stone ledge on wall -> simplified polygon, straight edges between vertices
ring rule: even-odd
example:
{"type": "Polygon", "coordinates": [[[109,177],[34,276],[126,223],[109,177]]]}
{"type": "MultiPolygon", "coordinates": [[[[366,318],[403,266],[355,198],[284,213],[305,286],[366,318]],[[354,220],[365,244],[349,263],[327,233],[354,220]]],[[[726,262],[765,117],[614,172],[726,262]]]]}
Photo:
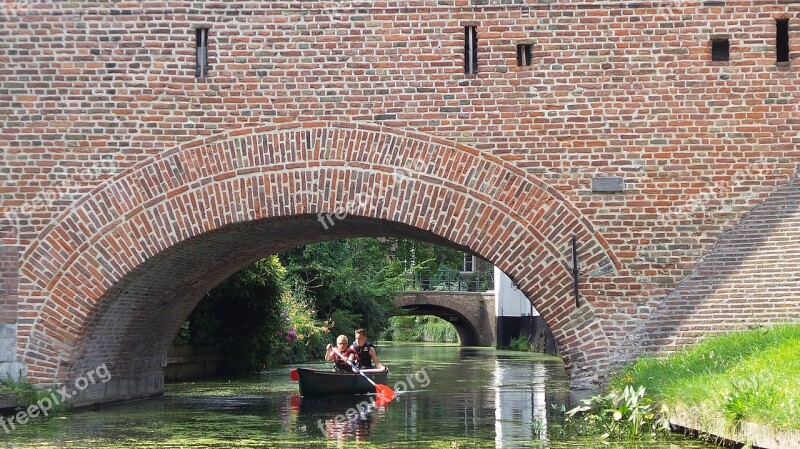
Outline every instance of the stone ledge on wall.
{"type": "Polygon", "coordinates": [[[676,426],[710,436],[714,439],[720,439],[744,444],[750,442],[754,448],[779,449],[800,448],[800,431],[783,430],[773,429],[766,425],[750,422],[744,422],[737,431],[731,429],[723,419],[707,416],[704,411],[693,408],[678,407],[671,411],[670,423],[676,426]]]}

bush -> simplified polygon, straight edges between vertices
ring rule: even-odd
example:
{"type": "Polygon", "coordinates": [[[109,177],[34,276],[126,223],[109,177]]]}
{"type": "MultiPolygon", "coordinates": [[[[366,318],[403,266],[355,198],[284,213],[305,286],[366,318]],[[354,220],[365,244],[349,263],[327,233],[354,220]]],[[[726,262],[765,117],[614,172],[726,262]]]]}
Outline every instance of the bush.
{"type": "Polygon", "coordinates": [[[196,307],[176,338],[175,342],[191,342],[199,352],[219,352],[225,359],[225,365],[231,374],[261,371],[272,365],[302,361],[321,356],[328,337],[329,325],[314,319],[314,312],[303,295],[289,290],[285,280],[286,272],[276,255],[258,261],[233,275],[211,291],[196,307]]]}
{"type": "MultiPolygon", "coordinates": [[[[37,389],[24,378],[17,379],[19,380],[5,379],[0,379],[0,393],[12,394],[15,396],[18,410],[23,410],[45,398],[51,397],[55,391],[53,388],[37,389]]],[[[66,403],[62,402],[52,404],[52,408],[48,410],[51,413],[59,413],[66,410],[66,403]]]]}
{"type": "Polygon", "coordinates": [[[280,349],[269,362],[273,364],[296,363],[324,357],[324,348],[331,338],[330,333],[330,323],[322,322],[316,319],[314,311],[309,305],[307,299],[300,294],[292,292],[284,295],[280,304],[281,314],[283,318],[284,328],[280,335],[280,349]]]}

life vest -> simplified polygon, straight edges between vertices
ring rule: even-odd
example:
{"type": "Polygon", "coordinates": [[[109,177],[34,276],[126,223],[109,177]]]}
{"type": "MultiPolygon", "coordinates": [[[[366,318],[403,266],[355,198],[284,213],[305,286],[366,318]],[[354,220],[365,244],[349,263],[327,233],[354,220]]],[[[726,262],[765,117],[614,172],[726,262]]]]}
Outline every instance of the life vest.
{"type": "Polygon", "coordinates": [[[364,369],[369,369],[374,367],[372,358],[369,352],[370,348],[376,347],[370,342],[366,341],[364,345],[359,347],[354,343],[349,347],[356,353],[356,362],[358,367],[364,369]]]}
{"type": "MultiPolygon", "coordinates": [[[[344,351],[340,351],[344,358],[334,353],[334,361],[335,365],[334,367],[335,371],[340,372],[352,373],[353,371],[351,365],[347,362],[347,358],[351,354],[355,353],[351,347],[347,347],[344,351]]],[[[353,362],[357,365],[358,364],[357,359],[353,362]]]]}

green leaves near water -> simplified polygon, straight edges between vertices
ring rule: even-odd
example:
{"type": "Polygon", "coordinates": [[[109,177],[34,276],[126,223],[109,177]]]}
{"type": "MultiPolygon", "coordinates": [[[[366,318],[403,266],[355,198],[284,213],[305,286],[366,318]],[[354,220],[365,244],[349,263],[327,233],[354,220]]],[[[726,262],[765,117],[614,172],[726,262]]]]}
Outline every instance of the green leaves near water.
{"type": "Polygon", "coordinates": [[[286,270],[275,255],[260,260],[234,274],[207,294],[188,318],[188,330],[185,325],[179,336],[179,340],[187,340],[202,352],[216,352],[224,356],[226,369],[233,374],[260,371],[269,366],[320,357],[327,339],[327,325],[317,320],[301,293],[290,291],[286,278],[286,270]],[[291,332],[292,338],[286,338],[291,332]]]}
{"type": "Polygon", "coordinates": [[[41,389],[36,388],[24,378],[14,379],[7,378],[5,379],[0,379],[0,394],[12,394],[16,399],[16,405],[19,410],[25,410],[29,406],[37,403],[46,397],[50,406],[48,412],[53,414],[62,412],[66,410],[66,404],[62,402],[55,402],[50,399],[56,396],[53,388],[41,389]]]}
{"type": "Polygon", "coordinates": [[[641,438],[654,438],[660,434],[666,434],[670,430],[665,408],[654,409],[653,400],[645,396],[646,389],[641,386],[637,389],[630,385],[626,385],[622,391],[614,390],[603,396],[598,395],[581,401],[582,404],[566,412],[566,424],[570,426],[580,434],[597,434],[604,438],[612,439],[641,438]]]}

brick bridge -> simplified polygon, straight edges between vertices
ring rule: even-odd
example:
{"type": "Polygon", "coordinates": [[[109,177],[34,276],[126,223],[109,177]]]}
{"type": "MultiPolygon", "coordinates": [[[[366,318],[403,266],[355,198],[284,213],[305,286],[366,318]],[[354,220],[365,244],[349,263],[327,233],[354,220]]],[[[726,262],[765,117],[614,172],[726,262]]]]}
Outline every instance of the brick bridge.
{"type": "Polygon", "coordinates": [[[315,241],[361,236],[402,236],[450,245],[483,257],[507,273],[541,313],[557,340],[574,388],[590,388],[602,382],[610,368],[645,352],[669,351],[710,334],[757,324],[796,320],[800,315],[800,189],[797,177],[800,137],[800,3],[786,0],[706,2],[590,2],[579,0],[509,2],[413,0],[401,4],[341,1],[119,3],[89,1],[27,2],[0,17],[0,283],[0,368],[44,385],[69,382],[105,362],[113,380],[80,393],[77,404],[159,395],[169,346],[181,323],[203,294],[234,271],[261,257],[315,241]],[[577,236],[581,301],[575,305],[570,241],[577,236]]]}
{"type": "Polygon", "coordinates": [[[461,292],[439,291],[427,291],[423,292],[406,292],[398,295],[394,302],[400,307],[407,310],[409,315],[431,315],[445,319],[455,327],[461,345],[470,346],[492,346],[495,340],[496,331],[495,326],[495,297],[494,292],[461,292]]]}

